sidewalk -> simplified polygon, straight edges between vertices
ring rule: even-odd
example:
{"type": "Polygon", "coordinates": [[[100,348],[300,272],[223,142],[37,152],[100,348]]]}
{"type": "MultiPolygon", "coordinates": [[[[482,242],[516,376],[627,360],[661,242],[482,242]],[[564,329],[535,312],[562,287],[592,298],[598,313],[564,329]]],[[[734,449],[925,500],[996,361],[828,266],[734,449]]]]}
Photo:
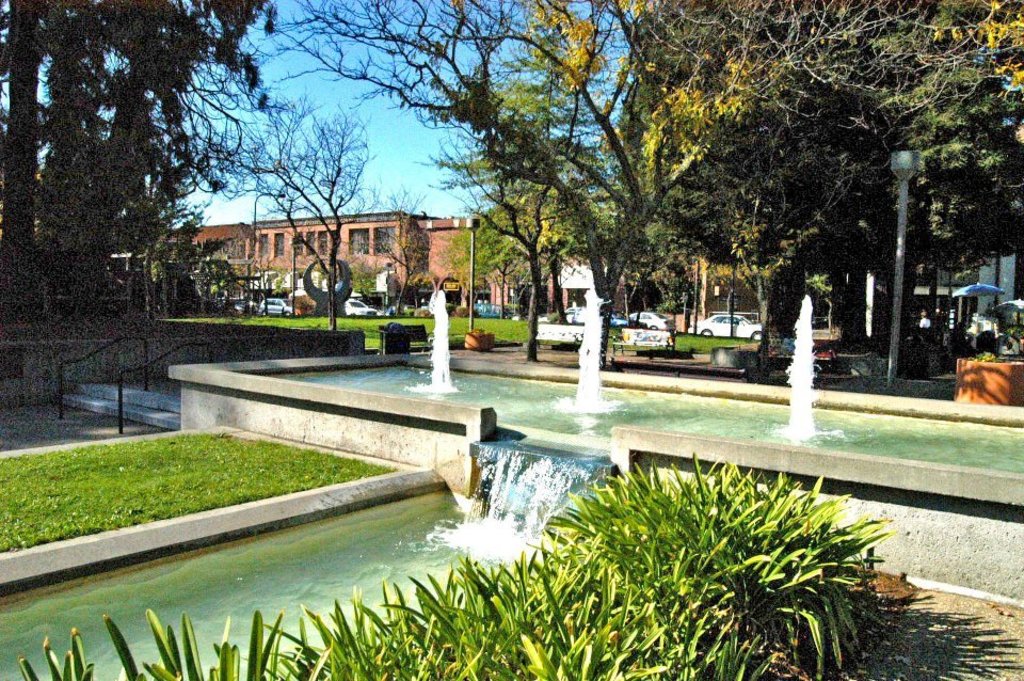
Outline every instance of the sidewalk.
{"type": "MultiPolygon", "coordinates": [[[[119,437],[116,417],[71,409],[66,410],[64,420],[59,420],[56,405],[37,405],[0,410],[0,451],[96,440],[119,437]]],[[[159,429],[126,421],[124,436],[163,432],[159,429]]]]}

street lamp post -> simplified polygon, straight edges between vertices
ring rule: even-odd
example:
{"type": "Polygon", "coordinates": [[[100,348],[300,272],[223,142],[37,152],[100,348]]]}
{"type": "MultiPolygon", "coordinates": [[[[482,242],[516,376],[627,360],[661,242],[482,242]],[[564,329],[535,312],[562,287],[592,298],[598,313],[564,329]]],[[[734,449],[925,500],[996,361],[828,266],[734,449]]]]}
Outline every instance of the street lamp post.
{"type": "Polygon", "coordinates": [[[893,284],[893,305],[891,325],[887,385],[891,386],[895,379],[898,365],[901,330],[902,301],[908,215],[909,181],[918,170],[920,163],[920,153],[915,151],[896,151],[891,156],[891,168],[899,183],[899,190],[897,236],[893,284]]]}
{"type": "Polygon", "coordinates": [[[468,327],[469,331],[473,331],[475,323],[475,285],[476,263],[476,252],[475,241],[478,224],[476,217],[470,217],[470,259],[469,308],[468,327]]]}

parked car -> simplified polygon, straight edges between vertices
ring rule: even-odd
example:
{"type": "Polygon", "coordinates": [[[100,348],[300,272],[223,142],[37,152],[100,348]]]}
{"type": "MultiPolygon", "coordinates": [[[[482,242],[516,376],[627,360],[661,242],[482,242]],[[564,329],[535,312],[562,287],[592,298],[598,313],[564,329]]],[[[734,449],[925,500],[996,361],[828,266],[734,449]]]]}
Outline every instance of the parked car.
{"type": "Polygon", "coordinates": [[[255,312],[258,307],[254,301],[250,301],[243,299],[233,300],[232,307],[236,313],[243,314],[249,312],[255,312]]]}
{"type": "Polygon", "coordinates": [[[345,301],[345,314],[352,316],[383,316],[381,311],[368,305],[359,299],[350,299],[345,301]]]}
{"type": "Polygon", "coordinates": [[[501,306],[490,303],[477,303],[474,307],[475,316],[482,318],[501,318],[502,314],[501,306]]]}
{"type": "MultiPolygon", "coordinates": [[[[566,309],[566,321],[570,324],[584,324],[583,316],[586,307],[575,306],[566,309]]],[[[610,328],[622,328],[628,326],[628,321],[625,316],[618,312],[611,312],[610,328]]],[[[549,320],[554,320],[555,316],[549,316],[549,320]]]]}
{"type": "Polygon", "coordinates": [[[257,314],[275,316],[285,316],[293,314],[293,309],[284,299],[276,298],[268,298],[260,304],[257,314]]]}
{"type": "MultiPolygon", "coordinates": [[[[698,323],[696,327],[696,333],[706,336],[730,337],[730,318],[728,314],[716,314],[698,323]]],[[[734,322],[733,333],[736,337],[758,340],[762,337],[762,325],[753,323],[744,317],[737,315],[733,315],[734,322]]]]}
{"type": "Polygon", "coordinates": [[[648,311],[641,311],[643,312],[634,313],[629,316],[629,322],[631,326],[653,330],[669,331],[671,332],[675,330],[674,320],[667,316],[659,313],[648,311]]]}

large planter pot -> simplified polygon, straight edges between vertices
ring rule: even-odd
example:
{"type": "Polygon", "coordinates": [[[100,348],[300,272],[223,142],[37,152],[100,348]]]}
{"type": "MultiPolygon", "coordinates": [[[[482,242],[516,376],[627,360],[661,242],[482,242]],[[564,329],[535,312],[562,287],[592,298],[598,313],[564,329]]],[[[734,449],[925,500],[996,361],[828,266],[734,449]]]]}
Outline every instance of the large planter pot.
{"type": "Polygon", "coordinates": [[[493,333],[477,332],[466,334],[465,338],[464,347],[468,350],[482,352],[493,350],[495,343],[495,337],[493,333]]]}
{"type": "Polygon", "coordinates": [[[968,403],[1024,406],[1024,362],[982,362],[969,359],[958,359],[957,366],[955,401],[968,403]]]}

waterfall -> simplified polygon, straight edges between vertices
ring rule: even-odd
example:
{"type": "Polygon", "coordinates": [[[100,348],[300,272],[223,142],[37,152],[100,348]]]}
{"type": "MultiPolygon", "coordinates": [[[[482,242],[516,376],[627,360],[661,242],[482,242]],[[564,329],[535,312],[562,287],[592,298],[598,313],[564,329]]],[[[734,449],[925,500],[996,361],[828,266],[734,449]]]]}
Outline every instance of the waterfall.
{"type": "Polygon", "coordinates": [[[812,321],[813,308],[810,296],[805,296],[802,303],[800,315],[795,328],[796,340],[791,365],[787,370],[788,382],[791,388],[789,425],[783,429],[783,435],[795,442],[804,442],[817,434],[814,421],[813,406],[817,398],[813,385],[815,375],[812,321]]]}
{"type": "Polygon", "coordinates": [[[513,561],[525,551],[538,544],[548,521],[569,504],[569,494],[579,494],[611,472],[612,465],[604,452],[575,452],[512,441],[473,444],[473,454],[480,468],[480,480],[474,495],[474,503],[467,520],[453,527],[440,527],[432,533],[431,540],[465,551],[475,558],[486,561],[513,561]]]}
{"type": "Polygon", "coordinates": [[[431,363],[431,383],[427,385],[416,386],[409,389],[414,392],[433,393],[446,393],[459,392],[453,385],[450,372],[449,319],[446,306],[447,302],[444,291],[438,290],[432,294],[428,306],[429,311],[433,314],[435,321],[430,359],[431,363]]]}

